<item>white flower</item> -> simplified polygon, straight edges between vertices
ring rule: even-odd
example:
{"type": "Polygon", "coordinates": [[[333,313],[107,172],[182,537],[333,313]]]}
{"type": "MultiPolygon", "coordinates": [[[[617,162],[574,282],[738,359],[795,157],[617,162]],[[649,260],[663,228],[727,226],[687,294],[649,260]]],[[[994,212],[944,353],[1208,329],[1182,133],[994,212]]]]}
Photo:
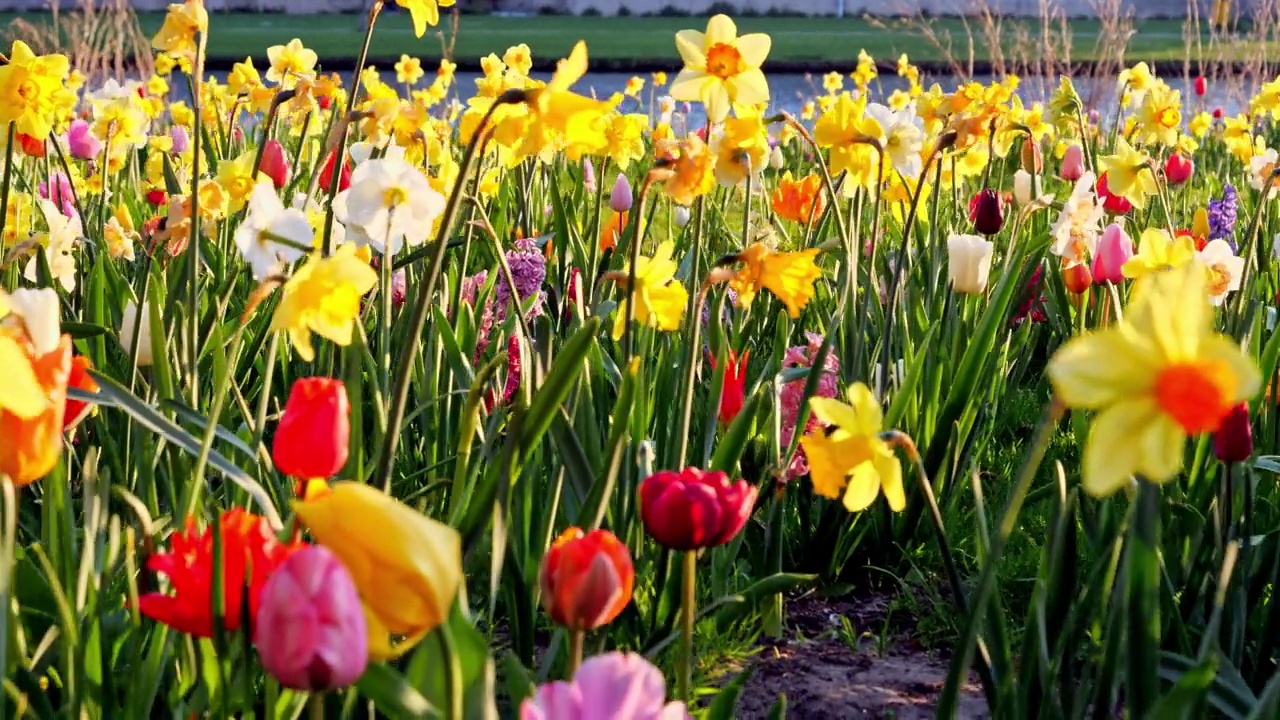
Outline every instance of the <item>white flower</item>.
{"type": "Polygon", "coordinates": [[[1053,241],[1050,249],[1051,253],[1067,260],[1067,266],[1086,262],[1094,254],[1101,233],[1104,209],[1097,201],[1094,189],[1095,177],[1092,172],[1085,172],[1078,180],[1051,230],[1053,241]]]}
{"type": "Polygon", "coordinates": [[[895,169],[905,177],[916,178],[922,170],[923,162],[920,156],[924,141],[923,122],[915,113],[914,106],[909,106],[902,111],[895,111],[879,103],[869,103],[864,112],[879,124],[883,133],[880,139],[885,153],[895,169]]]}
{"type": "Polygon", "coordinates": [[[676,205],[673,210],[673,218],[677,226],[681,228],[685,227],[691,219],[691,214],[688,207],[676,205]]]}
{"type": "Polygon", "coordinates": [[[1265,187],[1267,191],[1265,197],[1272,200],[1280,189],[1280,185],[1272,181],[1271,175],[1277,164],[1279,157],[1276,149],[1268,148],[1266,151],[1250,159],[1250,185],[1256,190],[1262,191],[1265,187]]]}
{"type": "Polygon", "coordinates": [[[435,221],[444,210],[445,199],[431,187],[426,177],[415,167],[401,158],[382,158],[361,163],[353,173],[350,190],[344,191],[342,204],[335,206],[335,213],[345,226],[350,240],[370,245],[383,254],[394,255],[406,244],[416,246],[424,243],[432,231],[435,221]]]}
{"type": "Polygon", "coordinates": [[[955,292],[970,294],[982,294],[987,286],[993,254],[993,244],[980,236],[965,234],[951,234],[947,240],[949,259],[949,280],[955,292]]]}
{"type": "Polygon", "coordinates": [[[780,145],[775,145],[771,150],[769,160],[769,167],[775,170],[780,170],[785,167],[786,161],[780,145]]]}
{"type": "Polygon", "coordinates": [[[314,232],[304,211],[293,208],[285,208],[271,183],[266,182],[255,185],[249,198],[247,215],[235,232],[235,243],[252,269],[255,280],[262,280],[279,271],[281,262],[292,263],[306,254],[302,248],[312,247],[314,232]]]}
{"type": "Polygon", "coordinates": [[[1040,195],[1040,178],[1037,176],[1033,177],[1029,172],[1020,169],[1015,172],[1014,179],[1014,195],[1016,203],[1022,208],[1030,204],[1034,198],[1040,195]]]}
{"type": "Polygon", "coordinates": [[[1274,259],[1280,260],[1280,233],[1277,233],[1273,239],[1272,251],[1272,255],[1274,259]]]}
{"type": "Polygon", "coordinates": [[[126,355],[130,354],[134,341],[135,333],[137,337],[137,366],[144,367],[152,365],[153,359],[150,314],[150,304],[144,303],[142,308],[140,330],[138,319],[138,309],[134,302],[129,302],[123,312],[120,340],[126,355]]]}
{"type": "MultiPolygon", "coordinates": [[[[60,283],[66,291],[71,292],[76,288],[76,260],[74,254],[75,245],[83,234],[82,224],[78,215],[68,218],[48,199],[40,199],[40,206],[48,227],[48,234],[41,238],[40,243],[52,277],[60,283]]],[[[29,281],[36,282],[38,278],[38,255],[33,255],[26,265],[24,275],[29,281]]]]}
{"type": "Polygon", "coordinates": [[[1216,306],[1220,306],[1228,294],[1240,288],[1244,264],[1244,259],[1235,255],[1228,241],[1220,238],[1210,241],[1198,254],[1198,258],[1206,267],[1209,275],[1208,290],[1211,302],[1216,306]]]}
{"type": "Polygon", "coordinates": [[[31,289],[23,288],[12,292],[8,297],[12,314],[21,318],[36,355],[44,355],[57,349],[61,338],[59,298],[56,291],[50,288],[31,289]]]}
{"type": "MultiPolygon", "coordinates": [[[[373,156],[374,151],[379,148],[376,144],[364,141],[360,141],[352,144],[349,151],[352,164],[357,167],[373,156]]],[[[405,156],[405,148],[392,142],[387,144],[383,150],[382,159],[398,159],[403,160],[405,156]]]]}

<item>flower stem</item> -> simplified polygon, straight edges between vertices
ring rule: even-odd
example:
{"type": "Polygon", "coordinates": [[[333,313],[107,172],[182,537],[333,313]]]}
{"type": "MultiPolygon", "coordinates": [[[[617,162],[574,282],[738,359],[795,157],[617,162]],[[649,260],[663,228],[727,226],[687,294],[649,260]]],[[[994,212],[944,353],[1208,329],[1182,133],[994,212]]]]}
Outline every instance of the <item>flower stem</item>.
{"type": "Polygon", "coordinates": [[[0,191],[0,244],[2,244],[7,224],[12,172],[13,152],[15,137],[15,123],[11,121],[8,125],[7,136],[7,143],[5,153],[4,175],[0,191]]]}
{"type": "Polygon", "coordinates": [[[694,624],[696,613],[696,589],[697,549],[685,551],[682,590],[683,593],[682,612],[682,647],[679,677],[679,688],[680,696],[688,708],[692,702],[693,646],[694,624]]]}
{"type": "Polygon", "coordinates": [[[581,630],[571,630],[569,634],[568,661],[565,680],[572,680],[578,669],[582,665],[584,640],[585,633],[581,630]]]}
{"type": "Polygon", "coordinates": [[[312,693],[308,701],[308,715],[311,720],[323,720],[325,717],[325,692],[312,693]]]}

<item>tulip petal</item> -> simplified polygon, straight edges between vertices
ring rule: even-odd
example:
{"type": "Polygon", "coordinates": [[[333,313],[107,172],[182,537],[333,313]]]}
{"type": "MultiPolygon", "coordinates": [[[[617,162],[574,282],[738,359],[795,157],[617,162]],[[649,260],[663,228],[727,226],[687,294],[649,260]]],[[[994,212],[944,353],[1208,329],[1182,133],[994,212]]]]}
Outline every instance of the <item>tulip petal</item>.
{"type": "Polygon", "coordinates": [[[0,375],[6,379],[0,389],[0,409],[8,412],[22,419],[31,419],[41,414],[48,405],[48,401],[44,395],[29,358],[17,342],[11,337],[0,335],[0,375]]]}

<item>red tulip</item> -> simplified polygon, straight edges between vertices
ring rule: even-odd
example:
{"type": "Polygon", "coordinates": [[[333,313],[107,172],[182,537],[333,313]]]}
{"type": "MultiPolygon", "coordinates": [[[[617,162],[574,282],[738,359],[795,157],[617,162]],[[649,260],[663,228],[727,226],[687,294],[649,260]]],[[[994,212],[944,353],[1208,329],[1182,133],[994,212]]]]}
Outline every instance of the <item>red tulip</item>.
{"type": "Polygon", "coordinates": [[[270,177],[276,189],[280,190],[287,184],[289,177],[289,169],[283,146],[277,139],[270,139],[263,148],[260,171],[270,177]]]}
{"type": "Polygon", "coordinates": [[[584,534],[580,528],[570,527],[556,539],[543,558],[539,574],[543,606],[554,622],[574,631],[593,630],[607,624],[617,617],[630,601],[634,587],[634,567],[627,547],[608,530],[596,530],[584,534]]]}
{"type": "Polygon", "coordinates": [[[994,190],[989,188],[981,191],[971,200],[969,210],[969,218],[976,231],[988,236],[998,234],[1002,228],[1004,220],[1003,209],[1004,204],[999,194],[994,190]]]}
{"type": "MultiPolygon", "coordinates": [[[[722,386],[719,413],[719,421],[727,425],[732,422],[742,410],[744,404],[745,388],[745,374],[749,357],[750,350],[743,353],[740,358],[735,350],[729,349],[727,353],[729,362],[726,368],[722,386]]],[[[713,370],[716,369],[716,362],[714,357],[709,358],[713,370]]]]}
{"type": "MultiPolygon", "coordinates": [[[[142,614],[186,634],[207,638],[213,637],[213,614],[211,593],[214,562],[212,527],[197,532],[194,519],[188,516],[184,531],[172,534],[170,551],[149,556],[146,565],[149,570],[167,576],[173,595],[155,592],[139,597],[138,610],[142,614]]],[[[235,507],[219,517],[222,555],[224,628],[231,631],[241,629],[246,612],[243,603],[247,584],[249,605],[247,611],[251,627],[255,624],[262,588],[269,576],[291,555],[306,545],[300,542],[282,545],[264,519],[235,507]]]]}
{"type": "Polygon", "coordinates": [[[1198,76],[1194,82],[1194,91],[1196,96],[1203,97],[1207,91],[1207,82],[1206,78],[1202,76],[1198,76]]]}
{"type": "Polygon", "coordinates": [[[157,188],[151,190],[146,193],[146,199],[149,204],[158,207],[167,204],[167,193],[165,190],[157,188]]]}
{"type": "MultiPolygon", "coordinates": [[[[336,151],[332,151],[328,156],[322,170],[320,178],[320,186],[323,191],[327,192],[331,187],[336,155],[336,151]]],[[[351,169],[349,163],[344,156],[342,170],[338,182],[338,190],[341,191],[348,189],[351,183],[351,169]]]]}
{"type": "Polygon", "coordinates": [[[17,138],[19,142],[19,146],[24,154],[30,157],[37,158],[44,158],[46,154],[46,147],[45,140],[36,138],[26,134],[18,133],[17,138]]]}
{"type": "Polygon", "coordinates": [[[1096,188],[1098,194],[1103,200],[1104,209],[1108,212],[1116,215],[1127,214],[1132,208],[1132,204],[1125,198],[1110,193],[1107,184],[1107,174],[1103,173],[1098,180],[1096,188]]]}
{"type": "Polygon", "coordinates": [[[350,430],[348,398],[342,381],[325,377],[299,378],[293,385],[273,441],[273,457],[277,467],[285,474],[300,479],[332,477],[341,470],[347,461],[350,430]]]}
{"type": "Polygon", "coordinates": [[[1253,454],[1253,444],[1248,404],[1241,403],[1230,410],[1213,436],[1215,456],[1222,462],[1243,462],[1253,454]]]}
{"type": "Polygon", "coordinates": [[[1224,111],[1222,107],[1218,107],[1213,110],[1212,114],[1213,118],[1218,119],[1222,119],[1224,116],[1224,111]]]}
{"type": "Polygon", "coordinates": [[[1183,184],[1192,177],[1194,170],[1194,164],[1193,160],[1175,152],[1171,154],[1166,162],[1165,169],[1166,178],[1170,184],[1175,186],[1183,184]]]}
{"type": "MultiPolygon", "coordinates": [[[[88,371],[92,366],[88,358],[84,356],[74,356],[71,361],[70,371],[67,383],[68,388],[74,388],[88,392],[97,392],[99,387],[95,380],[89,376],[88,371]]],[[[64,430],[77,424],[88,414],[90,407],[88,403],[68,397],[65,402],[63,425],[64,430]]]]}
{"type": "Polygon", "coordinates": [[[691,466],[680,472],[664,471],[646,478],[640,486],[641,515],[647,531],[659,544],[674,550],[687,550],[719,546],[727,542],[742,530],[753,509],[758,490],[743,479],[732,483],[723,471],[704,472],[691,466]]]}
{"type": "Polygon", "coordinates": [[[1092,286],[1093,279],[1088,265],[1083,263],[1076,263],[1063,268],[1063,279],[1065,287],[1073,294],[1082,294],[1092,286]]]}

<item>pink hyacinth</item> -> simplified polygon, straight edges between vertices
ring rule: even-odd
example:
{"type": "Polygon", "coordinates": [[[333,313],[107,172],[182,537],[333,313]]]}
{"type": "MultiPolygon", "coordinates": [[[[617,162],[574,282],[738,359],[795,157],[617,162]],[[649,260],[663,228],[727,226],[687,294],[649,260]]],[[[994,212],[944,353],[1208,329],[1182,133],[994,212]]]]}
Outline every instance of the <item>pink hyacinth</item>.
{"type": "Polygon", "coordinates": [[[68,130],[67,139],[70,154],[77,159],[86,160],[94,159],[102,152],[102,142],[92,133],[90,124],[83,120],[77,119],[72,122],[68,130]]]}
{"type": "Polygon", "coordinates": [[[569,682],[560,681],[542,685],[533,696],[521,703],[520,720],[682,720],[689,717],[683,702],[665,703],[665,681],[660,671],[641,656],[633,653],[612,652],[587,658],[569,682]]]}
{"type": "Polygon", "coordinates": [[[268,579],[263,587],[254,637],[264,668],[285,686],[301,690],[316,691],[350,685],[362,675],[368,662],[368,636],[365,615],[354,581],[337,556],[323,546],[312,545],[290,556],[268,579]]]}
{"type": "MultiPolygon", "coordinates": [[[[782,429],[781,441],[784,448],[788,447],[796,430],[796,426],[808,376],[784,384],[780,394],[782,429]]],[[[810,367],[825,340],[821,334],[807,332],[808,345],[791,347],[786,352],[783,363],[784,368],[810,367]]],[[[824,365],[824,370],[814,394],[819,397],[835,398],[838,394],[838,375],[840,367],[838,358],[832,353],[828,353],[824,365]]],[[[803,448],[798,448],[786,472],[785,480],[789,481],[808,473],[809,469],[803,448]]],[[[811,413],[803,432],[807,433],[823,425],[820,421],[811,413]]]]}
{"type": "Polygon", "coordinates": [[[462,302],[473,307],[478,312],[477,343],[475,359],[479,359],[483,354],[489,343],[489,336],[495,321],[494,305],[492,295],[486,299],[483,308],[475,308],[479,293],[487,283],[488,277],[487,271],[482,270],[476,274],[462,280],[461,293],[462,302]]]}
{"type": "Polygon", "coordinates": [[[73,192],[71,182],[65,173],[58,171],[50,174],[50,182],[41,182],[38,187],[40,196],[51,201],[68,218],[75,217],[76,213],[73,192]]]}

